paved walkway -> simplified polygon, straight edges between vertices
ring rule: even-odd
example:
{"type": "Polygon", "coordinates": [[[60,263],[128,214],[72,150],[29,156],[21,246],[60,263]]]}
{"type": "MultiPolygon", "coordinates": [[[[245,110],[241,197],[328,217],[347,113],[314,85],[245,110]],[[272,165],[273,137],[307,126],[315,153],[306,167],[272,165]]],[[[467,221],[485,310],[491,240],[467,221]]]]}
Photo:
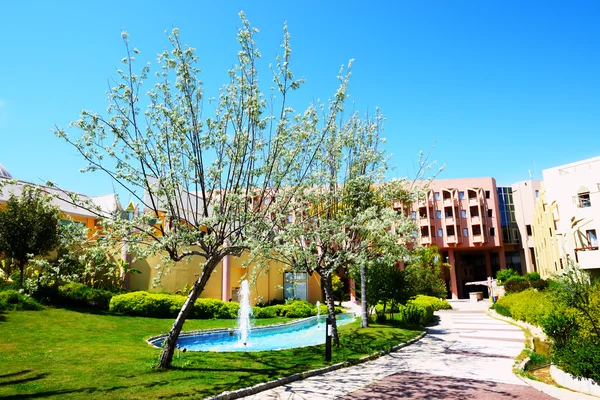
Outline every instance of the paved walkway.
{"type": "Polygon", "coordinates": [[[512,374],[514,359],[523,348],[524,336],[520,329],[507,323],[490,318],[483,312],[489,303],[452,302],[455,310],[438,312],[439,322],[428,330],[428,335],[419,342],[371,362],[314,377],[260,393],[246,399],[338,399],[412,399],[419,398],[442,399],[553,399],[530,387],[512,374]]]}

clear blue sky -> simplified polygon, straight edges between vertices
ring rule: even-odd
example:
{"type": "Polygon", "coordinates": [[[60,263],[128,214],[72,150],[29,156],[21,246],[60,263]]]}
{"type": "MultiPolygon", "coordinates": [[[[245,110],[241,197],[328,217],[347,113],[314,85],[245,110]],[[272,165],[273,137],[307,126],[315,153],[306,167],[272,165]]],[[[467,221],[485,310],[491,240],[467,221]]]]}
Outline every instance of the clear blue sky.
{"type": "Polygon", "coordinates": [[[155,54],[168,47],[165,31],[179,26],[184,42],[198,49],[207,96],[215,96],[226,78],[226,70],[235,63],[238,10],[244,10],[252,23],[261,30],[257,40],[266,64],[273,60],[282,38],[282,24],[287,20],[292,39],[295,74],[308,80],[294,103],[299,108],[312,100],[329,98],[334,92],[339,67],[353,57],[355,62],[350,92],[358,110],[372,110],[378,105],[386,117],[387,149],[396,168],[389,176],[404,176],[412,172],[419,150],[431,151],[431,158],[447,166],[440,178],[494,176],[501,185],[529,178],[528,169],[539,179],[542,169],[600,155],[600,1],[288,1],[209,2],[201,1],[157,2],[141,1],[58,1],[4,1],[0,15],[0,161],[16,178],[36,182],[52,180],[67,189],[95,196],[112,192],[110,180],[77,172],[85,164],[75,151],[50,133],[56,124],[64,127],[79,116],[80,109],[104,112],[108,79],[114,78],[124,52],[120,31],[128,31],[132,45],[141,50],[140,61],[155,61],[155,54]]]}

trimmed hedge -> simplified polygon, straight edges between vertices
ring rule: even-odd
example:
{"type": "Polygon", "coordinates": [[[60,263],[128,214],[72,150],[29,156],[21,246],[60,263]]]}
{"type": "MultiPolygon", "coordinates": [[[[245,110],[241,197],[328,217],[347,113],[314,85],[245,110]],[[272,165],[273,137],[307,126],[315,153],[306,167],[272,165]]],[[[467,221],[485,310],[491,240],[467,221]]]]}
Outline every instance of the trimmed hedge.
{"type": "MultiPolygon", "coordinates": [[[[139,291],[113,296],[110,302],[110,311],[119,314],[159,318],[175,318],[186,300],[185,296],[157,293],[152,293],[139,291]]],[[[224,302],[220,300],[208,298],[201,298],[196,301],[189,317],[193,319],[233,319],[237,318],[240,303],[232,302],[224,302]]],[[[317,314],[316,306],[306,301],[295,300],[283,305],[281,304],[264,307],[252,307],[254,318],[273,318],[277,317],[302,318],[313,316],[317,314]]],[[[327,315],[327,307],[322,304],[321,315],[327,315]]],[[[342,312],[341,308],[336,307],[336,313],[342,312]]]]}
{"type": "Polygon", "coordinates": [[[0,291],[0,311],[9,311],[26,310],[35,311],[43,309],[41,305],[32,298],[15,290],[11,290],[0,291]]]}
{"type": "Polygon", "coordinates": [[[406,305],[402,308],[400,310],[401,315],[404,322],[421,324],[421,325],[425,325],[433,321],[433,316],[434,310],[432,304],[427,304],[413,300],[409,300],[406,305]]]}
{"type": "Polygon", "coordinates": [[[492,307],[500,314],[518,320],[524,321],[532,324],[539,325],[543,319],[549,316],[557,307],[553,301],[549,292],[539,291],[530,288],[521,292],[508,295],[500,298],[492,307]]]}
{"type": "Polygon", "coordinates": [[[411,301],[416,304],[420,304],[425,306],[429,305],[432,306],[434,311],[443,310],[448,310],[453,308],[448,301],[444,299],[440,299],[432,296],[418,295],[411,301]]]}

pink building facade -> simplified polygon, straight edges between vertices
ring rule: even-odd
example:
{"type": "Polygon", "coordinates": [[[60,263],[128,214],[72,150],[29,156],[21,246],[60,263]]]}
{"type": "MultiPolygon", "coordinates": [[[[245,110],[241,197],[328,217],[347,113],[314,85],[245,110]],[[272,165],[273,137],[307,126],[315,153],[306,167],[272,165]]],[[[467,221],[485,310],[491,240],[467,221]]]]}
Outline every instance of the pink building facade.
{"type": "Polygon", "coordinates": [[[497,270],[506,268],[505,248],[503,243],[497,190],[495,178],[473,178],[438,180],[431,183],[425,200],[413,206],[412,215],[417,223],[417,232],[421,246],[437,245],[445,261],[453,267],[444,272],[449,295],[453,298],[467,298],[472,291],[487,291],[487,287],[466,285],[467,282],[482,281],[494,276],[497,270]]]}

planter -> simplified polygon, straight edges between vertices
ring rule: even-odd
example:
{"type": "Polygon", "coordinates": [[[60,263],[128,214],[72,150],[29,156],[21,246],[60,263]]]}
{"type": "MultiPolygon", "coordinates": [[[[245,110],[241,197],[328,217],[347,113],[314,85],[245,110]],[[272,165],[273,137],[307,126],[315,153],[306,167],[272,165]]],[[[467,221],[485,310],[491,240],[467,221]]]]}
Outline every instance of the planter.
{"type": "Polygon", "coordinates": [[[555,382],[568,389],[575,391],[600,397],[600,385],[594,382],[593,380],[584,378],[579,379],[568,373],[561,370],[553,364],[550,368],[550,373],[555,382]]]}

